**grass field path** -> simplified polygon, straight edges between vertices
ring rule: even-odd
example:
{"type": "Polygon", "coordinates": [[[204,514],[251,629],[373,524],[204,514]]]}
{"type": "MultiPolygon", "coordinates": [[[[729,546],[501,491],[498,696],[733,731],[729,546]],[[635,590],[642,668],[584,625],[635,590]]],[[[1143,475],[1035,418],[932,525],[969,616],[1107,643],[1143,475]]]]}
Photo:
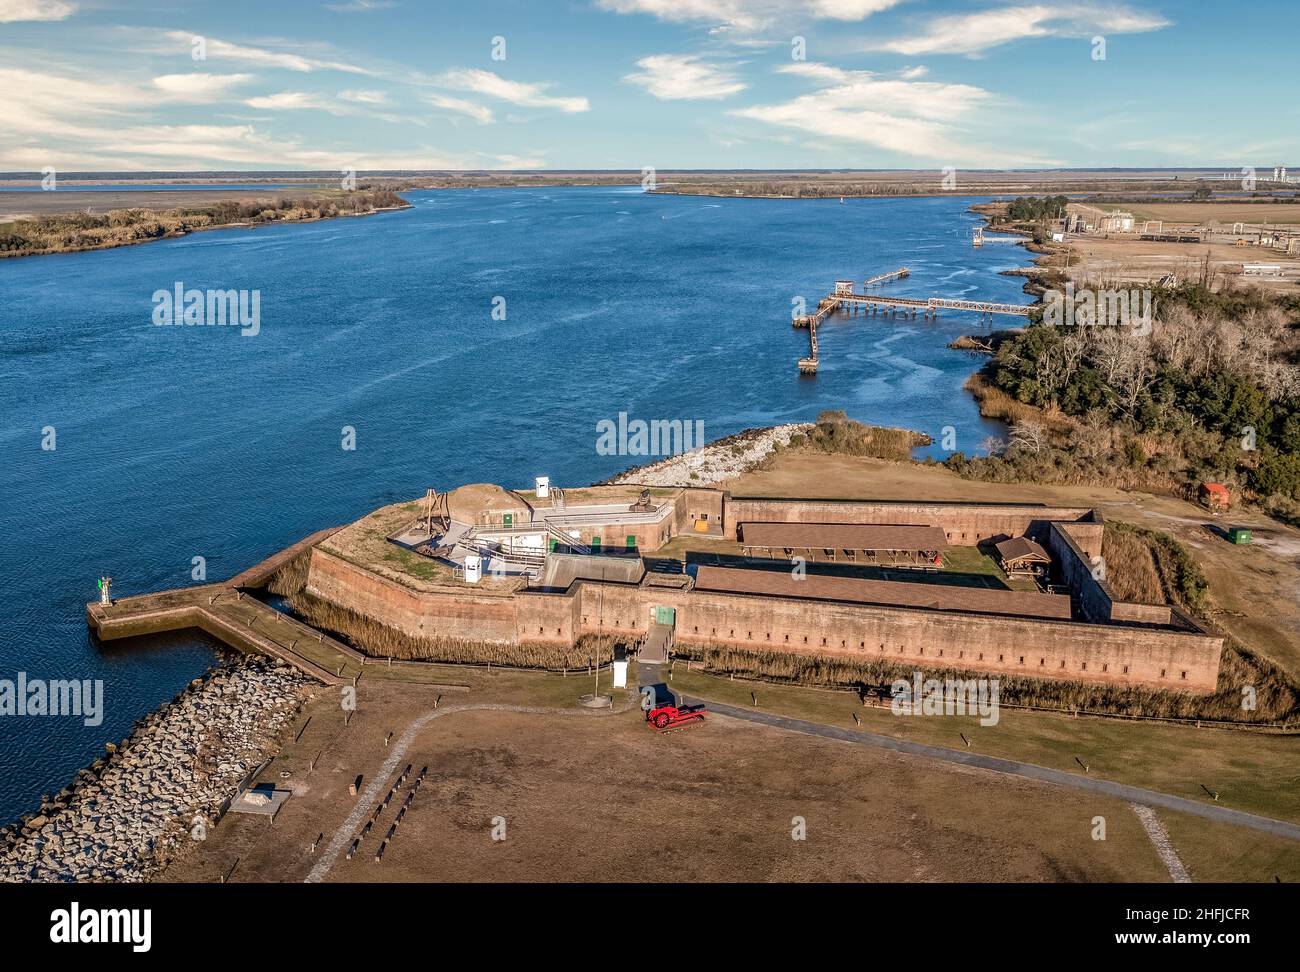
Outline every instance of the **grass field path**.
{"type": "Polygon", "coordinates": [[[1248,828],[1300,842],[1300,825],[1101,779],[1089,778],[1032,764],[916,742],[865,731],[845,729],[700,699],[689,699],[682,695],[683,704],[705,702],[710,713],[796,732],[989,770],[1019,777],[1101,794],[1141,806],[1166,809],[1189,814],[1215,821],[1248,828]]]}

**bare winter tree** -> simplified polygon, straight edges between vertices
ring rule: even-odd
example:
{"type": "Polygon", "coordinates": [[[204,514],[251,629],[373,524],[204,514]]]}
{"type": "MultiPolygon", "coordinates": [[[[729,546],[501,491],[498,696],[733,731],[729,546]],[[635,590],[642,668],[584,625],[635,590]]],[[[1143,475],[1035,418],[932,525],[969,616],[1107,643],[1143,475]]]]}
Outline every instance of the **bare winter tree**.
{"type": "Polygon", "coordinates": [[[1010,445],[1036,455],[1045,450],[1049,444],[1048,432],[1045,426],[1038,422],[1026,419],[1012,424],[1010,431],[1010,445]]]}

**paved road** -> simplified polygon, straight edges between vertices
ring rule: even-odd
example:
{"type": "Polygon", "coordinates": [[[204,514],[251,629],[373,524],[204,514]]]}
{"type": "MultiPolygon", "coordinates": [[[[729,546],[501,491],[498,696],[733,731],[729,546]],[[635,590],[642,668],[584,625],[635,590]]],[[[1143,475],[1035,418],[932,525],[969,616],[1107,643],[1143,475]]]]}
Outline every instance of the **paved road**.
{"type": "Polygon", "coordinates": [[[980,768],[1104,795],[1132,803],[1186,813],[1216,821],[1245,827],[1300,842],[1300,825],[1101,779],[1097,779],[1035,765],[960,750],[928,745],[869,732],[819,724],[705,700],[687,700],[683,695],[683,703],[699,701],[706,704],[710,712],[777,728],[980,768]]]}

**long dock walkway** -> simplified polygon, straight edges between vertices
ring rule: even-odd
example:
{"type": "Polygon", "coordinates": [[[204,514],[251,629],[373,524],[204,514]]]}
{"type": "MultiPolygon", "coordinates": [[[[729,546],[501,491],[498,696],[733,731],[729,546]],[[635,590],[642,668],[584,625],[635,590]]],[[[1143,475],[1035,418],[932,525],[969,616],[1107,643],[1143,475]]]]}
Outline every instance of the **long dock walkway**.
{"type": "MultiPolygon", "coordinates": [[[[990,320],[993,315],[1009,315],[1029,318],[1031,307],[1027,305],[937,297],[920,298],[888,297],[884,295],[853,292],[853,281],[837,281],[834,292],[818,302],[817,310],[812,314],[793,318],[793,327],[809,329],[810,354],[797,362],[801,374],[816,374],[819,358],[817,328],[832,314],[844,306],[856,313],[859,307],[873,315],[879,313],[915,319],[919,312],[923,319],[936,319],[941,309],[975,312],[990,320]]],[[[905,267],[895,271],[870,277],[865,283],[867,287],[908,276],[909,272],[905,267]]]]}

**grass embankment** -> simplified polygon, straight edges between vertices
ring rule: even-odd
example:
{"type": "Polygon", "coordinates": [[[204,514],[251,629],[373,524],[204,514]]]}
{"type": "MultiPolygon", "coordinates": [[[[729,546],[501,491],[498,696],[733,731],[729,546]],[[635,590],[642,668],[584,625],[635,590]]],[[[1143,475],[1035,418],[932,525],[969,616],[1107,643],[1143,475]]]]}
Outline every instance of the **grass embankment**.
{"type": "Polygon", "coordinates": [[[790,438],[788,448],[795,449],[806,447],[816,452],[876,458],[894,461],[908,461],[913,448],[930,444],[929,435],[905,429],[871,426],[849,419],[843,410],[828,410],[820,413],[807,433],[797,433],[790,438]]]}
{"type": "Polygon", "coordinates": [[[961,736],[969,740],[971,751],[1085,775],[1076,758],[1086,763],[1090,775],[1210,803],[1202,785],[1219,794],[1221,805],[1280,819],[1300,821],[1300,740],[1293,736],[1206,729],[1001,709],[997,726],[980,726],[978,716],[894,716],[889,710],[861,706],[853,693],[787,685],[762,685],[691,671],[679,662],[674,666],[670,688],[687,696],[752,709],[751,691],[756,693],[762,710],[821,724],[854,727],[856,713],[864,730],[955,749],[966,749],[961,736]]]}
{"type": "Polygon", "coordinates": [[[142,208],[118,209],[98,216],[81,212],[47,215],[0,225],[0,257],[50,254],[117,247],[183,235],[193,231],[231,226],[310,221],[346,215],[362,214],[408,205],[397,194],[385,189],[352,191],[326,190],[308,197],[221,203],[201,208],[181,208],[159,211],[142,208]]]}

